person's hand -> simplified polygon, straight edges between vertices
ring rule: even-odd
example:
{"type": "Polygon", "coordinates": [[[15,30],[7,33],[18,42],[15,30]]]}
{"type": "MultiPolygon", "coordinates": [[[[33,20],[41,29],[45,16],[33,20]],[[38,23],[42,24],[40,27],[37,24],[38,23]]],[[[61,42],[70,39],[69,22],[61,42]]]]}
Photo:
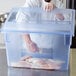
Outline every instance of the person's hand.
{"type": "Polygon", "coordinates": [[[26,44],[28,49],[28,51],[33,52],[38,52],[39,50],[37,45],[35,44],[37,43],[35,43],[31,41],[31,42],[26,44]]]}
{"type": "Polygon", "coordinates": [[[44,7],[44,10],[47,11],[51,11],[55,8],[57,7],[51,2],[47,2],[44,7]]]}
{"type": "Polygon", "coordinates": [[[56,19],[59,20],[64,20],[64,16],[60,13],[57,13],[55,16],[56,19]]]}

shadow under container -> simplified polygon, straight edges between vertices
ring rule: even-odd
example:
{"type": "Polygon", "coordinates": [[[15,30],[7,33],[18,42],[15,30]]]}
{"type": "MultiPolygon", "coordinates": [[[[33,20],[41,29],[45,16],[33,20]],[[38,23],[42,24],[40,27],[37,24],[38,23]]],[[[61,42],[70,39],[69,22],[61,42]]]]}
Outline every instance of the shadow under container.
{"type": "Polygon", "coordinates": [[[69,68],[70,50],[70,48],[72,40],[72,36],[74,36],[74,32],[75,18],[75,11],[71,9],[56,9],[50,12],[47,12],[39,8],[13,8],[10,13],[5,23],[1,30],[4,35],[4,37],[6,48],[7,60],[8,66],[12,67],[25,68],[43,69],[56,70],[68,70],[69,68]],[[33,43],[30,43],[28,44],[26,39],[25,36],[28,35],[29,35],[31,40],[33,43]],[[63,15],[64,19],[63,20],[59,20],[59,18],[57,16],[59,13],[63,15]],[[31,49],[30,51],[30,46],[33,48],[33,50],[31,49]],[[34,50],[34,48],[38,48],[36,49],[34,50]],[[33,47],[31,46],[32,45],[33,45],[33,47]],[[33,44],[34,43],[34,45],[33,44]]]}

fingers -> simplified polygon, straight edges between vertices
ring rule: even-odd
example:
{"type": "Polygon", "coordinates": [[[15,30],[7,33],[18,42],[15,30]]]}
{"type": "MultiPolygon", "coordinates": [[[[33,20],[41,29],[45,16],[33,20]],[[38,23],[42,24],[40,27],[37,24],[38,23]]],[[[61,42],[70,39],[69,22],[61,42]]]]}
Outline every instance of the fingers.
{"type": "Polygon", "coordinates": [[[59,13],[57,14],[56,15],[56,19],[63,20],[64,20],[64,16],[60,13],[59,13]]]}
{"type": "Polygon", "coordinates": [[[50,11],[54,9],[55,8],[57,7],[52,3],[49,3],[45,5],[45,11],[50,11]]]}

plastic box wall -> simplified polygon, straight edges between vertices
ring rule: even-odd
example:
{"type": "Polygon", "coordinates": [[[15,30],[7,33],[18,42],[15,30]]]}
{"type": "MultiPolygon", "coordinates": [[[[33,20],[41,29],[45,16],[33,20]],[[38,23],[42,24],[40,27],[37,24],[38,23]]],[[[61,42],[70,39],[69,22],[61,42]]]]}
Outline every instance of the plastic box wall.
{"type": "Polygon", "coordinates": [[[56,9],[50,12],[47,12],[39,8],[13,8],[10,13],[10,14],[5,23],[2,29],[1,30],[4,34],[5,42],[6,46],[7,58],[8,66],[15,67],[23,67],[28,68],[45,69],[50,69],[63,70],[67,70],[69,67],[70,49],[71,41],[72,40],[72,36],[74,36],[74,27],[75,21],[74,23],[75,15],[75,11],[70,9],[56,9]],[[27,52],[25,45],[25,43],[23,39],[23,35],[27,34],[32,34],[30,35],[34,34],[34,36],[39,35],[45,35],[43,36],[41,42],[40,40],[37,36],[37,38],[38,40],[35,40],[38,42],[39,39],[40,43],[39,47],[40,45],[41,47],[44,42],[48,48],[49,46],[50,45],[43,41],[45,40],[43,39],[47,39],[45,41],[47,41],[49,40],[50,44],[51,42],[50,49],[48,50],[47,49],[46,47],[42,48],[40,47],[40,50],[43,50],[42,52],[37,52],[33,53],[31,52],[27,52]],[[52,65],[53,66],[57,65],[56,66],[57,68],[54,67],[50,68],[46,67],[48,68],[42,66],[40,67],[35,63],[33,64],[36,64],[31,66],[29,65],[25,65],[24,62],[20,63],[22,57],[23,58],[25,56],[32,56],[32,58],[33,58],[38,62],[36,58],[46,60],[46,63],[48,59],[49,60],[54,64],[56,65],[52,65]],[[60,20],[56,18],[55,18],[57,13],[61,13],[64,17],[64,20],[60,20]],[[19,17],[21,16],[22,19],[23,16],[23,19],[19,20],[22,22],[17,22],[16,19],[17,13],[19,13],[19,17]],[[49,35],[51,39],[47,38],[44,37],[49,35]],[[46,50],[49,52],[43,51],[45,50],[46,50]],[[23,14],[22,17],[21,14],[22,14],[23,14]],[[50,15],[49,16],[49,17],[46,16],[50,15]]]}

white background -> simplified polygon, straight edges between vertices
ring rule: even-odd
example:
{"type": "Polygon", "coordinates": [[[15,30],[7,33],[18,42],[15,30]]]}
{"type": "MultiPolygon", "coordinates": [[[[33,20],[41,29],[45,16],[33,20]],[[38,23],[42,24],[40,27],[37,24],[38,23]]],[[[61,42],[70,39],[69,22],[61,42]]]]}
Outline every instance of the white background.
{"type": "Polygon", "coordinates": [[[0,0],[0,14],[7,12],[9,12],[12,7],[16,7],[24,5],[25,1],[26,0],[0,0]]]}

